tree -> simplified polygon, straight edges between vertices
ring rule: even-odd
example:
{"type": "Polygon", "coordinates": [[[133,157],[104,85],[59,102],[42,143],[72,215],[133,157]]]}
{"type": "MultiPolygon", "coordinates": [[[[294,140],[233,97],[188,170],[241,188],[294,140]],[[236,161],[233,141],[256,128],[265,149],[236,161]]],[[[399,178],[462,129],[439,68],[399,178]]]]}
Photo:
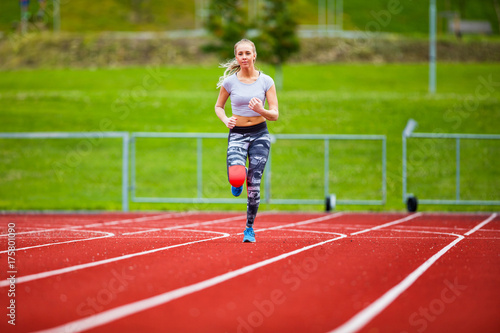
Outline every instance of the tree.
{"type": "Polygon", "coordinates": [[[234,57],[234,53],[233,48],[235,43],[245,37],[249,28],[245,13],[243,9],[243,3],[239,0],[212,0],[209,7],[209,13],[206,25],[207,29],[217,38],[217,42],[205,46],[205,50],[211,52],[217,52],[222,58],[226,59],[234,57]]]}
{"type": "Polygon", "coordinates": [[[297,26],[297,22],[291,10],[291,6],[294,0],[266,0],[264,3],[263,14],[259,21],[258,28],[260,33],[256,40],[259,54],[259,58],[274,65],[276,71],[275,75],[276,87],[280,90],[283,86],[282,64],[286,62],[292,54],[299,51],[300,45],[296,32],[297,26]]]}
{"type": "Polygon", "coordinates": [[[205,51],[215,51],[224,59],[234,57],[233,48],[235,43],[248,35],[248,31],[252,28],[257,28],[257,36],[251,39],[255,42],[258,53],[258,58],[273,65],[276,71],[275,76],[276,87],[281,90],[283,83],[282,64],[286,62],[292,54],[299,50],[299,41],[296,34],[297,22],[291,10],[291,5],[296,0],[265,0],[258,17],[255,22],[249,22],[242,1],[212,0],[209,9],[209,15],[206,28],[217,38],[218,42],[205,47],[205,51]]]}

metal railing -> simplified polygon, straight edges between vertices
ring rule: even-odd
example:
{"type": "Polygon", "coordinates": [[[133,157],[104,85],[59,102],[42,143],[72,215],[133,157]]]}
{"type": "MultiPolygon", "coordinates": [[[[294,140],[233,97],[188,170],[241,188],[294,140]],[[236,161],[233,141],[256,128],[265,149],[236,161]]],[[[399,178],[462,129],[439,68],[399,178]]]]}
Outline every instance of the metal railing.
{"type": "Polygon", "coordinates": [[[417,122],[412,119],[409,119],[402,136],[403,145],[402,174],[403,196],[403,202],[408,204],[408,199],[416,200],[415,194],[407,192],[408,183],[407,166],[408,162],[407,153],[407,138],[414,138],[439,139],[450,139],[455,140],[455,199],[451,200],[437,199],[418,199],[418,203],[425,204],[433,204],[437,205],[441,204],[454,205],[500,205],[500,200],[465,200],[461,198],[461,189],[460,184],[461,176],[460,172],[461,168],[461,140],[500,140],[500,135],[470,134],[462,134],[430,133],[415,133],[413,132],[417,125],[417,122]]]}
{"type": "MultiPolygon", "coordinates": [[[[81,139],[104,138],[122,138],[122,182],[121,186],[122,198],[122,211],[129,211],[129,201],[136,202],[163,203],[245,203],[246,199],[224,198],[208,198],[203,196],[203,175],[202,170],[203,146],[202,139],[227,139],[227,133],[161,133],[139,132],[135,133],[121,132],[28,132],[12,133],[0,133],[0,139],[81,139]],[[196,197],[136,197],[136,142],[137,138],[177,138],[196,139],[197,144],[196,155],[196,174],[197,192],[196,197]],[[131,194],[129,199],[129,189],[131,194]]],[[[298,135],[281,134],[272,136],[272,141],[281,140],[316,140],[323,141],[324,149],[324,165],[323,186],[324,198],[313,199],[271,198],[272,164],[272,153],[270,153],[264,176],[264,188],[265,202],[271,204],[325,204],[325,199],[327,207],[333,207],[337,204],[348,205],[384,205],[386,201],[386,167],[387,163],[386,144],[386,137],[381,135],[298,135]],[[349,199],[337,200],[334,194],[330,194],[329,182],[330,144],[331,140],[357,140],[380,141],[382,154],[381,159],[382,167],[380,189],[381,199],[353,200],[349,199]]]]}
{"type": "Polygon", "coordinates": [[[0,133],[0,139],[80,139],[103,138],[122,138],[122,210],[125,212],[129,210],[128,184],[129,168],[129,132],[12,132],[10,133],[0,133]]]}
{"type": "MultiPolygon", "coordinates": [[[[227,133],[168,133],[146,132],[132,133],[130,140],[131,150],[131,199],[133,202],[166,203],[245,203],[246,199],[224,198],[208,198],[203,196],[203,179],[202,168],[203,148],[202,139],[227,139],[227,133]],[[181,198],[175,197],[136,197],[136,142],[137,138],[169,138],[196,139],[197,144],[196,155],[196,161],[197,193],[196,197],[181,198]]],[[[350,205],[384,205],[386,201],[386,166],[387,162],[386,145],[386,137],[382,135],[301,135],[280,134],[271,136],[274,143],[277,140],[322,140],[324,144],[324,193],[327,207],[333,207],[337,204],[350,205]],[[381,161],[382,165],[381,180],[381,190],[382,198],[373,200],[336,200],[335,195],[330,194],[329,183],[329,171],[330,151],[329,147],[332,140],[358,140],[381,141],[381,148],[382,152],[381,161]]],[[[272,161],[272,153],[270,153],[264,175],[264,188],[265,202],[271,204],[325,204],[325,199],[296,199],[292,198],[286,199],[273,199],[271,195],[272,161]]]]}

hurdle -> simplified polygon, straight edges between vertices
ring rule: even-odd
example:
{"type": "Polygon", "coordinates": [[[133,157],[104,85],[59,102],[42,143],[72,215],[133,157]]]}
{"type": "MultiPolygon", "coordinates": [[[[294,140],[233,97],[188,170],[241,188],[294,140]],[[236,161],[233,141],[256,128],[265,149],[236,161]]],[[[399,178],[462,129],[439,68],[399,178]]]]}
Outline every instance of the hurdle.
{"type": "MultiPolygon", "coordinates": [[[[226,198],[211,198],[203,195],[203,176],[202,172],[203,144],[203,139],[227,139],[227,133],[178,133],[156,132],[136,132],[131,134],[130,140],[131,172],[131,201],[141,203],[209,203],[224,204],[246,203],[246,199],[226,198]],[[137,196],[137,152],[136,141],[143,138],[170,139],[189,139],[196,140],[196,176],[196,197],[152,197],[137,196]]],[[[314,205],[324,205],[326,211],[334,210],[336,205],[385,205],[387,193],[386,187],[387,143],[385,135],[322,135],[300,134],[278,134],[271,135],[273,144],[279,140],[303,140],[323,142],[324,147],[323,166],[324,171],[323,180],[323,188],[324,198],[310,199],[288,198],[273,198],[271,193],[272,173],[272,148],[268,160],[264,175],[264,202],[270,204],[291,205],[295,204],[314,205]],[[330,193],[329,178],[330,142],[336,140],[358,140],[381,141],[381,163],[382,167],[380,185],[381,198],[375,199],[347,199],[337,200],[337,194],[330,193]]]]}
{"type": "Polygon", "coordinates": [[[121,176],[122,212],[129,212],[129,136],[129,132],[4,132],[0,134],[0,139],[31,139],[29,140],[42,139],[92,139],[115,138],[122,139],[122,168],[121,176]]]}
{"type": "Polygon", "coordinates": [[[403,202],[406,206],[409,212],[417,212],[418,204],[437,205],[500,205],[500,200],[463,199],[461,195],[461,142],[464,140],[500,140],[500,135],[492,134],[468,134],[446,133],[415,133],[414,131],[418,124],[415,120],[410,119],[402,133],[402,194],[403,202]],[[408,192],[408,139],[414,139],[455,140],[455,190],[454,199],[418,199],[414,193],[408,192]]]}

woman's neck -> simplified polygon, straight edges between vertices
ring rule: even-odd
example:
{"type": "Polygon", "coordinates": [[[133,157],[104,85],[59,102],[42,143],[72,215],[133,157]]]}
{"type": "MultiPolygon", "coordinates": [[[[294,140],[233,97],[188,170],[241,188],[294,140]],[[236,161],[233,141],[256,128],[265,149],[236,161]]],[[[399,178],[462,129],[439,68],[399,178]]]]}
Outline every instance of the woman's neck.
{"type": "Polygon", "coordinates": [[[251,78],[257,75],[256,71],[257,72],[254,66],[250,68],[241,68],[241,69],[238,76],[242,78],[251,78]]]}

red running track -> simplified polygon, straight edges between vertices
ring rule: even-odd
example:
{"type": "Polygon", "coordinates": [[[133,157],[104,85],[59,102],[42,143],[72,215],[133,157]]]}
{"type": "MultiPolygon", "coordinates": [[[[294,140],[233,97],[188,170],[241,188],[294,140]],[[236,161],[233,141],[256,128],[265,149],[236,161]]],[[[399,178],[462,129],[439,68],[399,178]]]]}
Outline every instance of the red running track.
{"type": "Polygon", "coordinates": [[[300,332],[500,332],[500,217],[495,214],[371,214],[349,213],[323,214],[260,214],[255,225],[257,244],[241,243],[245,215],[232,213],[160,213],[154,214],[34,215],[0,215],[1,308],[4,313],[0,325],[1,332],[79,332],[300,332]],[[9,239],[17,250],[14,256],[8,254],[9,239]],[[8,282],[10,274],[16,277],[15,285],[8,282]],[[15,236],[9,234],[9,225],[15,229],[15,236]],[[9,269],[9,257],[16,258],[9,269]],[[12,300],[16,308],[7,309],[12,300]]]}

